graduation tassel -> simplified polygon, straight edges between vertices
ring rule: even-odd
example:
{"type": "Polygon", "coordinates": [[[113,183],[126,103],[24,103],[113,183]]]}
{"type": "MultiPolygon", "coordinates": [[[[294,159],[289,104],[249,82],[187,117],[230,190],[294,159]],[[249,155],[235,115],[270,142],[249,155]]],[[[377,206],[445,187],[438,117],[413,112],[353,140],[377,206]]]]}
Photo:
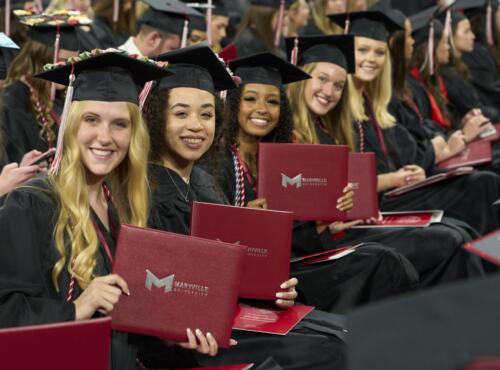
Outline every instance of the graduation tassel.
{"type": "MultiPolygon", "coordinates": [[[[54,46],[54,51],[53,64],[57,64],[59,59],[60,47],[60,39],[61,35],[60,32],[60,28],[61,27],[57,26],[56,31],[56,36],[54,46]]],[[[56,92],[56,85],[52,81],[51,85],[50,98],[53,102],[54,101],[56,92]]]]}
{"type": "Polygon", "coordinates": [[[154,81],[148,81],[144,86],[139,96],[139,105],[141,112],[143,108],[146,100],[153,86],[154,81]]]}
{"type": "Polygon", "coordinates": [[[206,15],[207,31],[207,41],[210,46],[212,46],[212,0],[207,0],[207,11],[206,15]]]}
{"type": "Polygon", "coordinates": [[[294,46],[291,52],[290,59],[292,64],[296,66],[298,61],[298,47],[299,41],[298,37],[295,37],[294,42],[294,46]]]}
{"type": "Polygon", "coordinates": [[[69,77],[69,83],[64,103],[63,111],[61,115],[61,122],[59,126],[57,142],[56,153],[50,169],[50,173],[54,175],[57,174],[62,160],[63,146],[63,141],[64,133],[66,128],[69,111],[73,96],[73,92],[74,88],[73,86],[75,78],[74,71],[74,65],[73,63],[71,73],[69,77]]]}
{"type": "Polygon", "coordinates": [[[344,29],[344,34],[348,34],[350,29],[350,14],[348,14],[346,18],[344,29]]]}
{"type": "Polygon", "coordinates": [[[445,20],[443,33],[446,39],[451,38],[452,34],[451,12],[451,11],[449,8],[446,13],[446,17],[445,20]]]}
{"type": "Polygon", "coordinates": [[[6,0],[5,3],[5,10],[4,8],[5,14],[5,34],[8,36],[10,36],[10,18],[11,8],[11,4],[10,0],[6,0]]]}
{"type": "Polygon", "coordinates": [[[282,32],[283,25],[285,12],[285,0],[280,0],[280,4],[278,16],[278,20],[274,43],[275,47],[278,47],[280,43],[282,32]]]}
{"type": "Polygon", "coordinates": [[[120,1],[118,0],[113,0],[113,23],[117,23],[119,19],[119,11],[120,1]]]}
{"type": "Polygon", "coordinates": [[[431,76],[434,76],[434,33],[435,35],[434,27],[434,21],[433,19],[430,23],[430,27],[428,45],[428,58],[430,73],[431,76]]]}
{"type": "Polygon", "coordinates": [[[180,48],[185,48],[187,45],[187,41],[189,25],[189,20],[187,14],[184,21],[183,31],[182,29],[181,45],[180,48]]]}
{"type": "Polygon", "coordinates": [[[486,40],[488,45],[492,46],[494,45],[493,32],[493,17],[492,6],[491,1],[488,1],[487,9],[486,14],[486,40]]]}

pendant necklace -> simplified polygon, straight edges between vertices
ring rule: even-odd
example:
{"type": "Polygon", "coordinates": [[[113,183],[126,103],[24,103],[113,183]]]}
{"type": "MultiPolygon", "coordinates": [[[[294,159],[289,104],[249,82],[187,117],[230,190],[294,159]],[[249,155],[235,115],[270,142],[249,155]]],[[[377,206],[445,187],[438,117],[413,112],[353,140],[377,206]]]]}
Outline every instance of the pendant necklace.
{"type": "Polygon", "coordinates": [[[163,167],[169,176],[177,191],[182,198],[186,203],[189,203],[189,199],[188,201],[190,190],[190,181],[189,177],[186,178],[182,177],[183,181],[185,181],[188,187],[186,194],[184,195],[174,180],[170,172],[170,170],[164,167],[163,167]]]}

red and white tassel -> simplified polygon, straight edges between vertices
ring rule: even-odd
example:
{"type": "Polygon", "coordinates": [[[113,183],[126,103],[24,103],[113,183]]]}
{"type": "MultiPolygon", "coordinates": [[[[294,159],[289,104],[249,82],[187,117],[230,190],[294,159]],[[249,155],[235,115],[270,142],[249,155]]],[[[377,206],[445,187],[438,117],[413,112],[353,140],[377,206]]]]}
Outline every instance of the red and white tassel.
{"type": "Polygon", "coordinates": [[[344,30],[344,34],[348,34],[350,30],[350,14],[348,14],[345,21],[344,30]]]}
{"type": "Polygon", "coordinates": [[[291,63],[296,66],[298,62],[298,51],[299,51],[298,47],[299,41],[298,37],[295,37],[294,42],[294,46],[291,52],[290,59],[291,63]]]}
{"type": "Polygon", "coordinates": [[[429,37],[428,42],[428,59],[430,75],[433,76],[434,74],[434,37],[435,33],[434,24],[434,20],[431,20],[430,25],[429,37]]]}
{"type": "Polygon", "coordinates": [[[213,7],[212,0],[207,0],[207,11],[206,15],[207,33],[207,41],[210,46],[212,45],[212,19],[213,7]]]}
{"type": "Polygon", "coordinates": [[[72,70],[69,79],[69,83],[65,99],[63,111],[61,117],[61,122],[59,126],[57,142],[56,153],[50,169],[50,174],[57,174],[62,160],[63,148],[63,138],[67,123],[67,119],[69,114],[70,107],[72,102],[74,88],[73,86],[75,79],[74,70],[72,65],[72,70]]]}
{"type": "Polygon", "coordinates": [[[117,23],[119,19],[119,13],[120,1],[118,0],[113,0],[113,23],[117,23]]]}
{"type": "Polygon", "coordinates": [[[487,9],[486,14],[486,40],[488,44],[488,45],[492,46],[494,45],[493,32],[493,11],[491,1],[488,1],[487,9]]]}
{"type": "Polygon", "coordinates": [[[11,2],[10,0],[6,0],[5,3],[5,10],[4,8],[5,14],[5,34],[8,36],[10,36],[10,32],[11,10],[11,2]]]}
{"type": "Polygon", "coordinates": [[[139,96],[139,105],[141,112],[143,108],[146,100],[153,86],[154,81],[148,81],[144,86],[139,96]]]}
{"type": "MultiPolygon", "coordinates": [[[[54,49],[53,64],[57,64],[59,59],[60,49],[60,36],[61,38],[60,29],[58,25],[57,30],[56,37],[54,45],[54,49]]],[[[53,102],[54,101],[56,92],[56,88],[55,83],[52,83],[51,85],[50,98],[53,102]]]]}
{"type": "Polygon", "coordinates": [[[189,27],[189,20],[187,16],[186,17],[184,21],[184,24],[182,32],[181,41],[181,48],[185,48],[187,46],[187,42],[189,27]]]}
{"type": "Polygon", "coordinates": [[[278,16],[277,28],[276,30],[274,43],[275,47],[278,47],[280,43],[281,39],[283,25],[284,21],[285,11],[285,0],[280,0],[280,4],[278,16]]]}
{"type": "Polygon", "coordinates": [[[446,39],[451,38],[452,34],[452,28],[451,11],[449,8],[446,13],[446,14],[443,33],[446,39]]]}

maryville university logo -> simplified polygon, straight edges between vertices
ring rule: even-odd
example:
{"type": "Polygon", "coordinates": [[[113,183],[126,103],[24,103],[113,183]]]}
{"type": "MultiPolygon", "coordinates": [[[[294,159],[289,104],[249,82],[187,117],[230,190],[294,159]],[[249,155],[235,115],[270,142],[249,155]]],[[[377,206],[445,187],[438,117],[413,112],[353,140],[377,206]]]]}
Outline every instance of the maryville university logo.
{"type": "Polygon", "coordinates": [[[145,285],[146,289],[152,291],[154,287],[159,289],[163,289],[165,294],[166,293],[174,292],[192,295],[208,296],[209,291],[209,287],[203,285],[175,280],[175,274],[170,275],[163,278],[158,278],[154,273],[147,269],[146,270],[146,278],[145,285]]]}
{"type": "Polygon", "coordinates": [[[281,172],[282,180],[282,187],[287,188],[289,186],[293,186],[297,188],[306,187],[322,187],[328,185],[328,181],[326,178],[314,177],[309,178],[305,177],[301,174],[299,174],[294,177],[290,177],[282,173],[281,172]]]}

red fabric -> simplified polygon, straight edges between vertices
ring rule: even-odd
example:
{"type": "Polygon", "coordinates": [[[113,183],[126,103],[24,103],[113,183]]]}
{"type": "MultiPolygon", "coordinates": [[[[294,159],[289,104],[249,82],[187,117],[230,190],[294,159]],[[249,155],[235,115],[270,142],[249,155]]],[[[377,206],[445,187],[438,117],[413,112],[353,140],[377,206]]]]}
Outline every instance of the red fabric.
{"type": "MultiPolygon", "coordinates": [[[[445,117],[443,113],[439,107],[435,98],[430,91],[426,87],[426,91],[428,96],[431,108],[432,120],[442,127],[448,130],[451,129],[451,124],[449,120],[445,117]]],[[[446,102],[448,101],[448,94],[443,81],[441,77],[438,77],[439,81],[439,88],[441,92],[445,98],[446,102]]],[[[418,81],[424,83],[420,71],[416,68],[412,68],[410,72],[418,81]]]]}

